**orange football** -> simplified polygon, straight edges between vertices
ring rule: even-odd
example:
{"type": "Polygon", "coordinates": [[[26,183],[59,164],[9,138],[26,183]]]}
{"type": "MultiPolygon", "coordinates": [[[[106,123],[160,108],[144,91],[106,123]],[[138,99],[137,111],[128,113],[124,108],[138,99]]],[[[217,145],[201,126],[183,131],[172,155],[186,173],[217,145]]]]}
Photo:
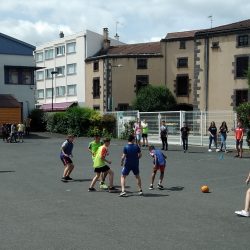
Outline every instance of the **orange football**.
{"type": "Polygon", "coordinates": [[[208,193],[209,191],[209,187],[207,185],[203,185],[202,187],[201,185],[201,191],[204,193],[208,193]]]}

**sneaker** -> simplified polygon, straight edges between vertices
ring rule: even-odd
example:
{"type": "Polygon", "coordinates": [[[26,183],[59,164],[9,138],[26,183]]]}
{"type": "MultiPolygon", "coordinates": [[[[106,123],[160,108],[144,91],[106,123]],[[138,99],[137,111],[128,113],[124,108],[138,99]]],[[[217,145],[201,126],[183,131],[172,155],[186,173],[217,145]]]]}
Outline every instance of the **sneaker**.
{"type": "Polygon", "coordinates": [[[112,187],[108,187],[109,191],[109,192],[116,191],[117,190],[113,185],[112,187]]]}
{"type": "Polygon", "coordinates": [[[208,149],[208,152],[212,152],[212,150],[210,149],[208,149]]]}
{"type": "Polygon", "coordinates": [[[66,180],[73,180],[70,176],[66,176],[65,179],[66,180]]]}
{"type": "Polygon", "coordinates": [[[122,191],[119,195],[119,197],[126,197],[127,195],[128,194],[124,191],[123,193],[122,191]]]}
{"type": "Polygon", "coordinates": [[[66,177],[62,177],[61,180],[61,181],[66,182],[67,182],[67,181],[66,177]]]}
{"type": "Polygon", "coordinates": [[[226,150],[223,152],[227,153],[230,151],[226,150]]]}
{"type": "Polygon", "coordinates": [[[238,155],[233,156],[237,158],[240,156],[238,155]]]}
{"type": "Polygon", "coordinates": [[[149,190],[153,190],[154,188],[152,183],[149,188],[149,190]]]}
{"type": "Polygon", "coordinates": [[[89,192],[96,191],[96,189],[92,187],[91,189],[91,186],[88,190],[89,192]]]}
{"type": "Polygon", "coordinates": [[[158,189],[163,190],[165,188],[160,184],[158,184],[157,187],[158,189]]]}
{"type": "Polygon", "coordinates": [[[143,196],[143,193],[141,189],[138,193],[139,196],[143,196]]]}
{"type": "Polygon", "coordinates": [[[236,214],[243,217],[250,217],[250,213],[244,210],[240,210],[242,211],[235,211],[235,215],[236,214]]]}
{"type": "Polygon", "coordinates": [[[219,152],[223,150],[217,149],[216,148],[216,152],[219,152]]]}
{"type": "Polygon", "coordinates": [[[108,187],[104,182],[100,184],[100,189],[108,189],[108,187]]]}

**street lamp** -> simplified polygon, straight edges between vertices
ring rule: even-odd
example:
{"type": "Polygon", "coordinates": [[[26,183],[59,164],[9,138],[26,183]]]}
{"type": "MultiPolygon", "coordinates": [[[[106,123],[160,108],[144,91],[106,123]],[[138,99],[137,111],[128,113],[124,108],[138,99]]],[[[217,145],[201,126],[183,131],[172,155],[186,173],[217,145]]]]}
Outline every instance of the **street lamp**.
{"type": "Polygon", "coordinates": [[[51,110],[53,113],[53,102],[54,92],[53,79],[55,74],[59,74],[58,73],[57,71],[53,71],[51,72],[52,78],[52,97],[51,110]]]}

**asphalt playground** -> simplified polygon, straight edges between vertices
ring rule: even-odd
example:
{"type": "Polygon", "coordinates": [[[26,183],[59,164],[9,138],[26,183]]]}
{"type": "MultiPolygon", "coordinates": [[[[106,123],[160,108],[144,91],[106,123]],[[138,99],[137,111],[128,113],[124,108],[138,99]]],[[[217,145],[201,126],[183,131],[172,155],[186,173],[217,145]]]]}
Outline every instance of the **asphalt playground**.
{"type": "MultiPolygon", "coordinates": [[[[166,175],[163,183],[165,190],[148,190],[152,168],[152,161],[147,149],[142,149],[143,156],[140,161],[140,167],[144,196],[138,196],[134,177],[131,173],[126,182],[128,197],[118,197],[119,193],[109,193],[105,191],[88,192],[90,181],[93,176],[92,161],[87,149],[88,144],[92,138],[77,138],[75,142],[74,157],[75,170],[72,174],[73,181],[66,183],[60,181],[63,169],[59,156],[60,148],[65,136],[46,133],[36,133],[25,139],[23,143],[5,143],[0,140],[0,155],[1,159],[0,168],[0,250],[28,249],[37,250],[43,249],[50,250],[78,249],[89,250],[146,250],[151,249],[186,250],[224,250],[249,250],[250,228],[250,218],[237,217],[233,211],[243,209],[246,187],[245,180],[250,170],[249,165],[250,155],[249,151],[244,154],[242,159],[234,158],[235,152],[225,154],[213,152],[207,152],[207,148],[199,147],[190,147],[188,153],[183,153],[180,146],[170,145],[167,152],[168,160],[166,175]],[[208,185],[211,192],[206,194],[200,192],[201,185],[208,185]]],[[[111,166],[115,174],[115,185],[120,188],[120,158],[126,141],[112,140],[109,158],[112,162],[111,166]]]]}

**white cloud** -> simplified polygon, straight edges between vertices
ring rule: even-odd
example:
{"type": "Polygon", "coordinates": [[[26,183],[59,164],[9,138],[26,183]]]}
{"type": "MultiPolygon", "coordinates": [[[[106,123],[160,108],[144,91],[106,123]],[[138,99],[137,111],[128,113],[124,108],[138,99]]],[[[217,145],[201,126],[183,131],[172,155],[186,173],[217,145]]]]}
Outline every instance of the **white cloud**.
{"type": "Polygon", "coordinates": [[[157,40],[166,36],[167,32],[176,32],[182,30],[190,30],[210,27],[209,15],[213,15],[213,25],[216,26],[242,20],[249,18],[250,8],[250,4],[248,0],[228,0],[227,2],[220,0],[200,1],[202,0],[184,0],[180,1],[172,0],[105,0],[69,0],[26,0],[22,1],[18,0],[1,1],[0,18],[0,22],[1,32],[34,45],[43,43],[57,38],[60,30],[64,31],[65,35],[89,29],[102,34],[102,27],[109,27],[111,37],[115,35],[116,27],[116,21],[119,21],[117,29],[121,41],[127,42],[132,41],[141,42],[157,40]]]}

